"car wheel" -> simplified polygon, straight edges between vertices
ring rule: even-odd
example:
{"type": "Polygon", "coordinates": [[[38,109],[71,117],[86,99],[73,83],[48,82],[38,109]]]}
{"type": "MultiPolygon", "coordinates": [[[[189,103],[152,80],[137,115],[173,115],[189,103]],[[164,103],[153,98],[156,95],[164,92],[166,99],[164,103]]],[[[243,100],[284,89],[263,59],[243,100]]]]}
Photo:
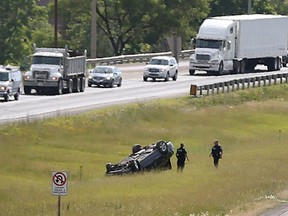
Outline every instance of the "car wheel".
{"type": "Polygon", "coordinates": [[[88,87],[91,87],[93,85],[89,83],[88,82],[88,87]]]}
{"type": "Polygon", "coordinates": [[[19,100],[19,89],[18,92],[14,95],[14,99],[17,100],[19,100]]]}
{"type": "Polygon", "coordinates": [[[132,160],[131,162],[130,160],[130,165],[132,172],[137,172],[140,168],[138,165],[138,164],[136,160],[132,160]]]}
{"type": "Polygon", "coordinates": [[[166,154],[168,152],[168,148],[167,143],[163,141],[158,141],[160,142],[157,142],[156,146],[160,153],[162,154],[166,154]]]}
{"type": "Polygon", "coordinates": [[[107,173],[111,171],[111,167],[112,167],[111,163],[107,163],[106,165],[106,169],[107,173]]]}
{"type": "Polygon", "coordinates": [[[165,78],[165,82],[169,81],[169,73],[168,71],[165,78]]]}
{"type": "Polygon", "coordinates": [[[116,85],[119,87],[121,87],[122,83],[122,78],[118,81],[120,82],[116,85]]]}
{"type": "Polygon", "coordinates": [[[172,81],[176,81],[178,77],[178,71],[176,71],[175,74],[172,79],[174,80],[172,81]]]}
{"type": "Polygon", "coordinates": [[[114,81],[113,79],[109,85],[110,88],[113,88],[114,86],[114,81]]]}
{"type": "Polygon", "coordinates": [[[132,151],[133,154],[141,150],[142,148],[140,144],[135,144],[134,146],[133,144],[132,151]]]}
{"type": "Polygon", "coordinates": [[[147,77],[143,77],[143,80],[146,82],[148,78],[147,77]]]}
{"type": "Polygon", "coordinates": [[[9,96],[8,95],[4,95],[4,100],[7,102],[9,100],[9,96]]]}

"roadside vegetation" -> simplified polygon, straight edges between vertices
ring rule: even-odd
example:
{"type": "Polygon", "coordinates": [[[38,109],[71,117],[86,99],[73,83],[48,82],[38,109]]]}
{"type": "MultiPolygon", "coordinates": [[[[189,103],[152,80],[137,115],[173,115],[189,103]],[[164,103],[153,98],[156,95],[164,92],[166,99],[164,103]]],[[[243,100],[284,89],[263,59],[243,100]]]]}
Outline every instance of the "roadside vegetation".
{"type": "Polygon", "coordinates": [[[0,145],[0,215],[11,216],[30,216],[34,215],[51,216],[57,215],[57,196],[52,196],[52,171],[68,171],[68,195],[61,197],[61,215],[77,216],[112,215],[122,216],[133,215],[141,216],[148,215],[186,216],[207,215],[247,215],[250,210],[260,205],[258,213],[275,204],[288,199],[287,151],[288,147],[288,85],[280,85],[240,91],[227,94],[198,98],[193,97],[159,100],[99,109],[73,116],[58,117],[31,122],[16,123],[0,127],[1,138],[0,145]],[[131,153],[132,144],[148,145],[158,140],[172,140],[176,151],[182,141],[185,145],[190,159],[182,173],[176,173],[176,156],[172,157],[172,170],[119,176],[105,176],[105,166],[107,162],[116,163],[131,153]],[[214,139],[218,139],[224,150],[224,155],[219,164],[219,168],[215,169],[211,158],[208,157],[214,139]]]}

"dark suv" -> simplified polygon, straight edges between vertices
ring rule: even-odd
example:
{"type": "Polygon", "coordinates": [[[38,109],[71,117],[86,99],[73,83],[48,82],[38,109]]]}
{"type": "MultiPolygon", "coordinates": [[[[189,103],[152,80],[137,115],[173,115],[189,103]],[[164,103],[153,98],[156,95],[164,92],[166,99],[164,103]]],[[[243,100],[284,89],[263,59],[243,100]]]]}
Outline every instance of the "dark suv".
{"type": "Polygon", "coordinates": [[[132,154],[125,158],[117,164],[107,163],[106,166],[106,174],[111,175],[130,173],[152,170],[163,169],[171,169],[171,163],[170,159],[174,153],[174,147],[171,141],[166,141],[168,142],[163,141],[160,141],[144,147],[138,144],[135,144],[132,149],[132,154]]]}

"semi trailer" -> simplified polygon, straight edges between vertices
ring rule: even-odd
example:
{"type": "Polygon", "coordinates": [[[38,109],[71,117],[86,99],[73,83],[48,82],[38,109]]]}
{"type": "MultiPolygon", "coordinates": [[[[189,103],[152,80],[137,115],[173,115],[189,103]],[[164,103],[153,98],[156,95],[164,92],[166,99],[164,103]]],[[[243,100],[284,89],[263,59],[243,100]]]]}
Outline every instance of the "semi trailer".
{"type": "Polygon", "coordinates": [[[190,75],[194,74],[196,70],[207,71],[205,72],[217,75],[222,75],[224,71],[227,72],[236,73],[253,72],[257,65],[263,65],[267,66],[268,71],[272,71],[279,70],[282,65],[282,57],[287,55],[288,21],[288,16],[276,15],[252,14],[247,15],[243,15],[221,16],[209,18],[205,20],[201,25],[194,41],[195,47],[194,53],[192,53],[189,59],[189,71],[190,75]]]}

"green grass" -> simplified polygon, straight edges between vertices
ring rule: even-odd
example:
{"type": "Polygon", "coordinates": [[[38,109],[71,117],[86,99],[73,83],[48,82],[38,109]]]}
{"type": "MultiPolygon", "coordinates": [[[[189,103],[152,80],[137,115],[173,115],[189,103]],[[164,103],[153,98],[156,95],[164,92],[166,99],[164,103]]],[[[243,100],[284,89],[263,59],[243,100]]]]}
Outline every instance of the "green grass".
{"type": "Polygon", "coordinates": [[[281,192],[288,189],[288,172],[286,171],[288,142],[288,85],[281,85],[254,89],[200,98],[188,97],[119,106],[97,110],[70,117],[60,117],[27,123],[16,123],[0,127],[1,140],[0,145],[0,215],[6,216],[57,215],[57,196],[52,196],[52,171],[68,171],[68,195],[61,198],[61,215],[77,216],[112,215],[122,216],[131,215],[143,216],[148,215],[178,216],[195,215],[232,215],[241,210],[246,211],[246,204],[273,197],[280,199],[288,199],[288,196],[281,192]],[[105,163],[110,162],[118,162],[130,153],[132,145],[136,143],[146,145],[161,139],[172,141],[177,149],[181,141],[185,144],[189,158],[183,173],[177,173],[175,155],[172,159],[173,170],[109,177],[105,176],[105,163]],[[214,138],[218,138],[224,149],[224,155],[217,170],[213,166],[212,159],[208,157],[214,138]]]}

